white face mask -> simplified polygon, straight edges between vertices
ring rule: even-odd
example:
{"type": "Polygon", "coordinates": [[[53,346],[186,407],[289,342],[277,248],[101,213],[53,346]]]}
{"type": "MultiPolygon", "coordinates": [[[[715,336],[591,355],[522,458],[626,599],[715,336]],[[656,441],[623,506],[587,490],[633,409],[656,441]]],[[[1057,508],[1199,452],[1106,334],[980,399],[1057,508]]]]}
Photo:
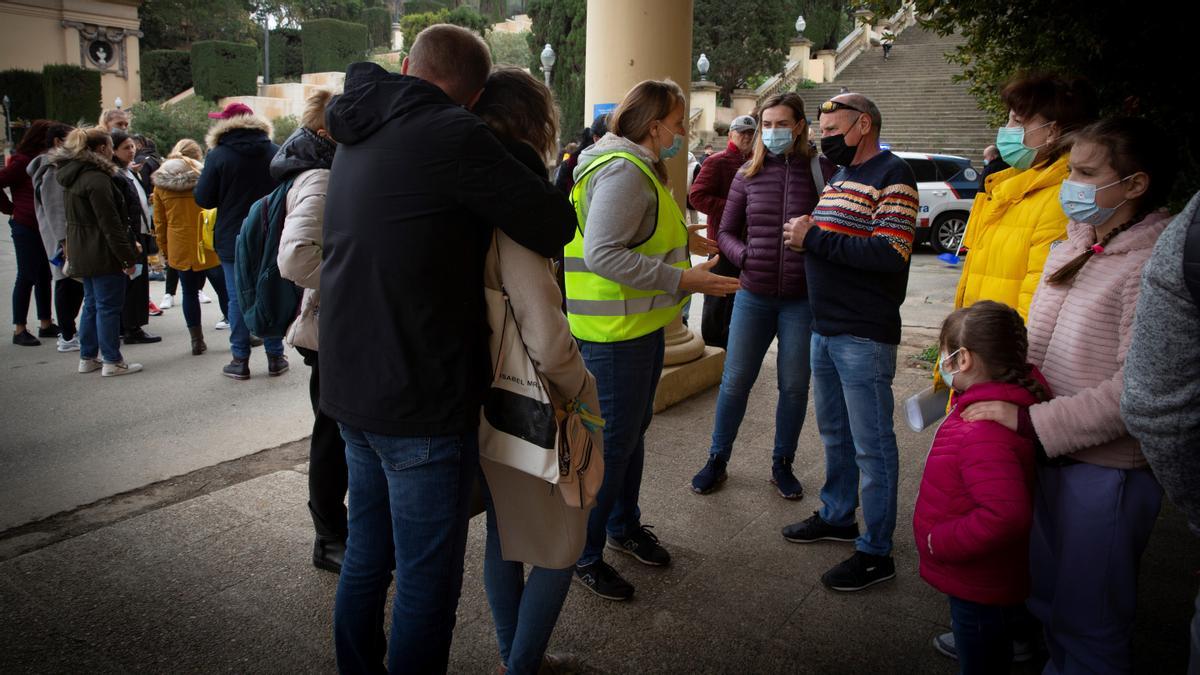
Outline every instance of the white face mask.
{"type": "Polygon", "coordinates": [[[946,385],[953,389],[953,384],[954,376],[961,370],[948,371],[946,363],[957,355],[962,349],[958,349],[948,355],[942,355],[938,363],[939,372],[946,385]]]}

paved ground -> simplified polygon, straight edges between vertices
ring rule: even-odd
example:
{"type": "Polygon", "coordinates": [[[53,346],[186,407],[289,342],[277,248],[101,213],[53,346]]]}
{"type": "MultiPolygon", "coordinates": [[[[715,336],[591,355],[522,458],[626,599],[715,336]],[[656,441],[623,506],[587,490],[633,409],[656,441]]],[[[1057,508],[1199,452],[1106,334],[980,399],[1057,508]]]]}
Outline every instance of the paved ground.
{"type": "MultiPolygon", "coordinates": [[[[796,465],[809,494],[799,503],[781,501],[768,483],[776,372],[770,358],[756,386],[724,489],[705,498],[691,493],[686,483],[705,458],[716,391],[705,392],[659,415],[650,430],[642,504],[645,517],[676,557],[669,569],[647,569],[624,557],[612,562],[638,586],[634,601],[610,604],[573,587],[550,649],[578,657],[587,673],[955,672],[955,665],[929,648],[930,638],[949,624],[944,600],[918,578],[908,523],[931,432],[913,434],[897,419],[901,457],[900,512],[896,536],[898,580],[863,594],[847,596],[827,592],[817,581],[819,574],[850,552],[840,544],[794,545],[778,536],[780,526],[809,516],[823,473],[822,451],[811,418],[805,426],[796,465]]],[[[305,466],[300,464],[244,480],[210,480],[211,467],[177,480],[193,484],[194,497],[17,555],[4,553],[6,532],[0,531],[0,672],[331,672],[334,667],[329,633],[335,577],[310,567],[311,527],[306,510],[305,466]]],[[[95,487],[87,472],[142,471],[155,455],[211,452],[214,438],[251,435],[264,448],[304,435],[307,422],[301,369],[281,381],[251,380],[248,387],[209,377],[210,369],[176,370],[191,356],[166,354],[160,367],[126,380],[86,382],[65,378],[58,392],[131,384],[143,377],[130,414],[130,399],[109,395],[86,399],[85,406],[103,405],[121,420],[99,427],[95,413],[80,413],[91,427],[41,410],[55,388],[38,389],[28,381],[50,377],[51,352],[39,372],[18,367],[16,348],[0,346],[6,388],[1,509],[26,499],[43,514],[42,495],[77,504],[91,500],[76,493],[102,494],[124,478],[109,475],[95,487]],[[11,475],[15,457],[34,453],[10,445],[15,436],[44,454],[72,437],[73,454],[17,479],[11,475]],[[125,427],[144,419],[144,435],[160,441],[122,455],[123,443],[139,435],[125,427]],[[195,419],[184,413],[195,409],[237,411],[236,423],[195,419]],[[269,410],[292,416],[282,432],[259,429],[269,410]],[[199,382],[210,402],[201,406],[177,389],[186,381],[199,382]],[[173,410],[169,428],[160,423],[165,410],[173,410]],[[183,435],[191,446],[174,444],[183,435]]],[[[1186,658],[1186,629],[1196,588],[1200,545],[1170,507],[1157,526],[1144,562],[1137,632],[1137,671],[1182,672],[1186,658]]],[[[499,661],[481,580],[482,522],[473,522],[451,672],[491,673],[499,661]]],[[[917,258],[905,312],[907,355],[927,346],[950,297],[955,273],[925,254],[917,258]]],[[[904,358],[895,385],[898,400],[923,387],[928,375],[904,358]]],[[[230,451],[172,463],[204,465],[247,451],[230,451]]],[[[290,444],[275,456],[302,457],[300,444],[290,444]]],[[[154,480],[147,470],[125,484],[154,480]]],[[[194,361],[221,363],[215,355],[194,361]]]]}

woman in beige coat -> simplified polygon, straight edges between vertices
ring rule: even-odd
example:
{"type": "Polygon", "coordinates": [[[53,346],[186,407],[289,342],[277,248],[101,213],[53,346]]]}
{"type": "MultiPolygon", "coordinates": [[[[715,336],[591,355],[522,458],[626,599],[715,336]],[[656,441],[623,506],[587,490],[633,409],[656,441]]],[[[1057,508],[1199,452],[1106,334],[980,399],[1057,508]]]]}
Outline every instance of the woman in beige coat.
{"type": "Polygon", "coordinates": [[[316,533],[312,561],[316,568],[340,573],[347,534],[347,512],[344,502],[347,489],[347,469],[344,444],[335,421],[320,411],[317,324],[320,302],[319,292],[323,221],[328,180],[336,145],[325,129],[324,109],[332,93],[326,90],[319,90],[308,97],[301,125],[282,145],[270,165],[271,176],[279,181],[295,179],[286,197],[286,214],[277,259],[281,276],[292,281],[304,289],[300,315],[291,325],[285,338],[301,355],[311,370],[309,390],[315,419],[310,444],[309,493],[308,505],[316,533]]]}
{"type": "MultiPolygon", "coordinates": [[[[488,528],[485,561],[485,585],[496,626],[502,661],[509,674],[535,673],[554,658],[544,654],[586,537],[588,509],[570,508],[543,480],[481,457],[488,528]],[[526,581],[523,562],[535,565],[526,581]]],[[[568,401],[579,400],[595,413],[600,410],[595,380],[585,366],[561,308],[562,298],[551,262],[516,243],[498,230],[485,265],[485,285],[507,293],[527,352],[547,382],[551,398],[560,410],[568,401]]],[[[556,151],[557,117],[550,91],[541,81],[518,69],[502,69],[492,74],[475,109],[514,155],[541,176],[546,174],[545,159],[556,151]]],[[[593,432],[593,461],[602,457],[602,435],[593,432]]]]}

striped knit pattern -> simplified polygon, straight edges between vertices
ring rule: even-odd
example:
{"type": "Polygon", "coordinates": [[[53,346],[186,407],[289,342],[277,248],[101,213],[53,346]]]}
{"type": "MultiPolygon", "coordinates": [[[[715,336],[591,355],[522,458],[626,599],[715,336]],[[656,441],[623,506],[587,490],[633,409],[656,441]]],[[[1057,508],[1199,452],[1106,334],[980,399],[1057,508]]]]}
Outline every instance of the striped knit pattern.
{"type": "Polygon", "coordinates": [[[846,180],[829,184],[813,214],[813,218],[821,229],[832,232],[857,237],[879,237],[885,239],[904,260],[908,260],[911,254],[919,205],[918,192],[911,187],[902,183],[888,185],[881,188],[859,182],[846,180]]]}
{"type": "MultiPolygon", "coordinates": [[[[1069,284],[1051,285],[1043,278],[1033,298],[1028,320],[1029,340],[1029,361],[1040,369],[1056,398],[1029,408],[1038,437],[1049,456],[1069,455],[1074,459],[1112,468],[1131,469],[1146,465],[1137,442],[1128,434],[1120,413],[1124,363],[1129,345],[1140,286],[1141,272],[1169,218],[1165,212],[1158,212],[1114,238],[1101,254],[1094,255],[1069,284]]],[[[1052,248],[1045,266],[1046,277],[1096,243],[1093,227],[1072,222],[1068,226],[1068,240],[1052,248]]]]}

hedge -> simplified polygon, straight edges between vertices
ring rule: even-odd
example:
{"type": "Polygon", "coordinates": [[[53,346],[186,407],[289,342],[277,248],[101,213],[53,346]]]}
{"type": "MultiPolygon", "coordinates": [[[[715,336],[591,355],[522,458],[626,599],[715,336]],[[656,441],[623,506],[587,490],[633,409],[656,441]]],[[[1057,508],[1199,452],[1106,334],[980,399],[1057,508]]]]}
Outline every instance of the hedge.
{"type": "Polygon", "coordinates": [[[371,49],[391,48],[391,14],[386,8],[378,7],[364,9],[361,16],[361,22],[366,25],[368,33],[368,44],[371,49]]]}
{"type": "Polygon", "coordinates": [[[302,25],[303,68],[305,73],[332,72],[340,72],[345,70],[349,64],[364,59],[367,49],[367,29],[366,25],[331,19],[319,19],[306,22],[302,25]]]}
{"type": "Polygon", "coordinates": [[[82,123],[95,124],[101,112],[101,72],[71,65],[48,65],[43,68],[43,82],[45,90],[45,112],[47,118],[73,125],[82,123]]]}
{"type": "Polygon", "coordinates": [[[271,31],[270,36],[270,70],[272,81],[289,80],[298,79],[303,73],[303,58],[301,33],[299,29],[284,28],[271,31]]]}
{"type": "Polygon", "coordinates": [[[194,43],[191,48],[191,73],[197,96],[214,101],[222,97],[256,94],[259,63],[259,53],[255,45],[220,41],[202,41],[194,43]]]}
{"type": "Polygon", "coordinates": [[[176,50],[153,50],[142,53],[141,62],[142,95],[144,99],[156,100],[169,99],[192,87],[191,57],[188,52],[176,50]]]}
{"type": "Polygon", "coordinates": [[[45,95],[42,73],[28,70],[11,69],[0,71],[0,97],[7,95],[10,99],[11,111],[14,119],[33,120],[45,117],[45,95]]]}

